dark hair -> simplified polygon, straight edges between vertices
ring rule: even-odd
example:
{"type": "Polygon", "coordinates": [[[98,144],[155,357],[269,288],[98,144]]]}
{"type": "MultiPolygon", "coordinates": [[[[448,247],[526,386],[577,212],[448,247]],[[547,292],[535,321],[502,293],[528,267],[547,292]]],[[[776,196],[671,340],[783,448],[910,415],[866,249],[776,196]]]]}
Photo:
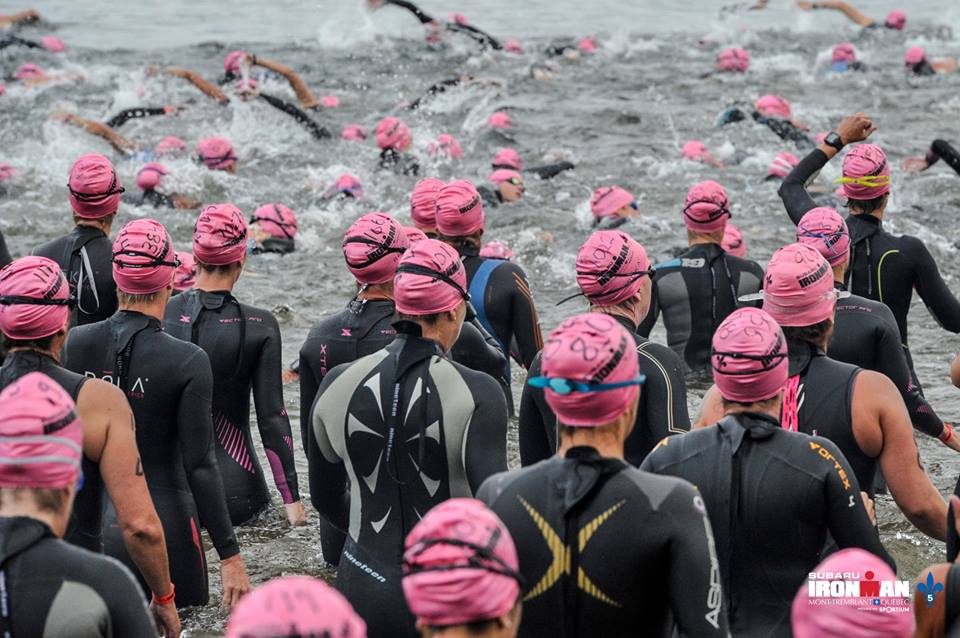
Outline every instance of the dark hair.
{"type": "Polygon", "coordinates": [[[848,209],[852,212],[856,211],[856,214],[870,214],[879,210],[885,202],[889,192],[878,197],[867,200],[858,200],[848,199],[847,204],[848,209]]]}
{"type": "Polygon", "coordinates": [[[764,411],[764,409],[768,407],[777,399],[777,395],[764,400],[751,402],[744,402],[729,400],[721,396],[721,403],[724,411],[728,410],[730,407],[749,408],[756,408],[752,411],[764,411]]]}
{"type": "Polygon", "coordinates": [[[2,342],[3,348],[8,351],[15,348],[24,348],[45,351],[49,351],[52,347],[53,340],[56,334],[47,337],[29,340],[22,340],[12,339],[3,334],[2,342]]]}
{"type": "Polygon", "coordinates": [[[468,248],[479,248],[482,243],[482,238],[483,231],[481,230],[469,235],[458,237],[451,237],[444,235],[438,231],[437,234],[437,238],[441,241],[448,244],[457,249],[468,248]]]}
{"type": "Polygon", "coordinates": [[[227,275],[232,273],[234,269],[240,267],[241,263],[240,261],[233,262],[225,265],[210,265],[197,260],[196,263],[197,269],[209,274],[216,273],[227,275]]]}
{"type": "Polygon", "coordinates": [[[828,318],[815,324],[801,327],[782,327],[783,332],[789,347],[807,343],[817,345],[821,345],[832,325],[832,320],[828,318]]]}
{"type": "MultiPolygon", "coordinates": [[[[463,625],[471,635],[483,635],[491,631],[496,627],[497,619],[493,619],[491,620],[485,620],[466,623],[463,625]]],[[[448,626],[431,626],[428,627],[432,633],[436,633],[450,627],[448,626]]]]}
{"type": "Polygon", "coordinates": [[[6,500],[7,495],[11,495],[14,501],[27,497],[32,499],[36,507],[42,511],[58,514],[67,508],[69,494],[69,490],[65,488],[49,489],[25,488],[0,488],[0,505],[6,500]]]}
{"type": "Polygon", "coordinates": [[[409,315],[397,312],[397,319],[403,321],[408,321],[416,323],[425,323],[426,325],[433,326],[439,322],[441,315],[446,313],[437,313],[422,315],[409,315]]]}

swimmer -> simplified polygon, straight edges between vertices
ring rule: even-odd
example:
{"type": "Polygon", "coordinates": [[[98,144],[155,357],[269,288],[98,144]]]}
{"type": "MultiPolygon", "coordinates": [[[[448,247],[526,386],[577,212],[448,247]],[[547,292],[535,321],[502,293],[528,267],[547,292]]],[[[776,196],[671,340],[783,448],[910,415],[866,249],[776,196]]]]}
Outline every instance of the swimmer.
{"type": "Polygon", "coordinates": [[[516,202],[523,198],[525,191],[524,181],[521,173],[508,169],[497,169],[487,179],[495,186],[495,190],[483,185],[477,188],[486,205],[495,208],[502,204],[516,202]]]}
{"type": "Polygon", "coordinates": [[[139,194],[131,197],[124,196],[121,200],[125,203],[138,206],[148,205],[157,208],[194,209],[200,206],[199,202],[188,197],[174,193],[169,195],[163,192],[161,181],[163,177],[169,174],[168,168],[159,163],[150,161],[138,170],[136,180],[137,187],[141,190],[139,194]]]}
{"type": "Polygon", "coordinates": [[[36,64],[30,63],[26,63],[17,68],[13,76],[7,78],[8,82],[18,81],[29,87],[31,87],[58,82],[68,82],[81,81],[85,79],[83,75],[78,73],[60,74],[49,74],[36,64]]]}
{"type": "Polygon", "coordinates": [[[863,548],[893,566],[893,560],[884,549],[864,502],[868,501],[849,463],[833,440],[789,431],[779,418],[788,380],[788,351],[785,336],[773,317],[758,308],[743,308],[728,316],[713,335],[711,351],[712,376],[722,404],[718,422],[706,428],[664,440],[645,460],[640,469],[683,479],[697,485],[710,517],[719,556],[719,568],[732,634],[790,635],[790,601],[818,562],[829,535],[840,548],[863,548]],[[790,543],[764,543],[763,539],[790,538],[790,543]],[[784,517],[784,511],[796,512],[796,516],[784,517]]]}
{"type": "MultiPolygon", "coordinates": [[[[66,532],[72,504],[83,483],[80,451],[84,435],[73,400],[56,382],[39,372],[29,373],[0,392],[0,435],[2,439],[0,462],[0,535],[5,539],[0,555],[3,566],[3,594],[19,602],[4,608],[3,623],[7,636],[48,636],[59,627],[61,633],[90,636],[156,636],[156,628],[128,570],[109,559],[80,549],[60,540],[66,532]]],[[[179,622],[172,634],[167,627],[165,636],[179,636],[179,622]]]]}
{"type": "Polygon", "coordinates": [[[196,282],[197,270],[196,260],[191,252],[183,251],[177,251],[177,259],[180,264],[175,272],[173,284],[173,294],[176,295],[194,287],[196,282]]]}
{"type": "Polygon", "coordinates": [[[513,260],[515,256],[514,252],[506,245],[501,242],[494,240],[485,243],[480,249],[479,256],[483,258],[498,259],[509,261],[513,260]]]}
{"type": "Polygon", "coordinates": [[[717,168],[723,168],[723,164],[714,158],[705,144],[700,141],[694,140],[685,143],[680,151],[683,158],[692,161],[699,162],[713,166],[717,168]]]}
{"type": "MultiPolygon", "coordinates": [[[[588,302],[590,311],[610,316],[633,336],[641,374],[646,379],[638,406],[635,423],[625,443],[624,459],[636,467],[662,438],[690,430],[682,360],[669,348],[636,335],[637,325],[646,314],[650,303],[653,270],[643,247],[624,232],[605,230],[596,232],[580,247],[576,262],[577,281],[581,292],[588,302]]],[[[520,407],[519,440],[521,463],[526,466],[551,457],[557,448],[556,431],[557,418],[544,398],[544,389],[527,383],[523,388],[520,407]]],[[[539,377],[544,353],[540,352],[530,367],[529,377],[539,377]]]]}
{"type": "Polygon", "coordinates": [[[59,120],[78,127],[89,133],[105,140],[119,153],[126,156],[131,156],[139,149],[138,144],[123,136],[105,123],[89,119],[82,118],[74,114],[58,112],[51,116],[51,119],[59,120]]]}
{"type": "Polygon", "coordinates": [[[44,18],[34,9],[30,9],[9,15],[0,15],[0,28],[15,27],[31,23],[38,22],[44,18]]]}
{"type": "Polygon", "coordinates": [[[862,72],[867,70],[866,65],[857,59],[856,50],[852,44],[848,43],[840,43],[835,46],[832,52],[831,64],[829,70],[833,72],[842,73],[850,71],[862,72]]]}
{"type": "MultiPolygon", "coordinates": [[[[775,252],[766,270],[762,297],[766,313],[782,327],[789,354],[789,378],[786,383],[780,420],[784,429],[822,436],[834,442],[847,461],[860,489],[873,497],[878,467],[888,483],[891,495],[906,518],[924,534],[939,540],[946,540],[946,505],[921,464],[911,422],[899,391],[890,379],[882,374],[831,359],[825,354],[834,327],[836,300],[845,296],[845,292],[835,290],[830,265],[816,248],[796,242],[775,252]]],[[[713,386],[704,398],[698,428],[713,423],[724,414],[721,387],[713,386]]]]}
{"type": "Polygon", "coordinates": [[[341,137],[344,141],[361,142],[366,140],[369,134],[368,128],[355,124],[344,125],[342,130],[341,137]]]}
{"type": "Polygon", "coordinates": [[[61,39],[51,35],[42,37],[39,42],[25,39],[9,34],[4,36],[0,36],[0,51],[11,46],[22,46],[26,48],[37,49],[44,49],[50,52],[57,53],[65,51],[66,47],[61,39]]]}
{"type": "Polygon", "coordinates": [[[495,171],[503,169],[536,174],[541,180],[551,179],[563,172],[574,169],[575,165],[571,162],[566,160],[558,161],[538,166],[524,168],[524,164],[522,159],[517,151],[511,148],[500,148],[494,156],[491,167],[495,171]]]}
{"type": "Polygon", "coordinates": [[[683,220],[686,226],[689,249],[675,259],[655,265],[654,290],[649,312],[638,328],[639,335],[648,337],[662,311],[669,345],[684,361],[689,371],[705,371],[710,365],[710,343],[717,326],[740,305],[739,296],[758,292],[762,284],[763,270],[757,263],[726,253],[721,246],[727,221],[730,217],[730,203],[725,189],[715,181],[706,181],[693,186],[687,193],[683,210],[683,220]]]}
{"type": "Polygon", "coordinates": [[[504,81],[498,78],[477,78],[471,75],[467,74],[442,80],[432,85],[419,97],[405,107],[410,110],[417,110],[423,106],[424,101],[444,93],[453,88],[474,86],[487,87],[503,88],[505,85],[504,81]]]}
{"type": "MultiPolygon", "coordinates": [[[[126,394],[137,422],[136,438],[142,457],[142,471],[164,528],[170,569],[178,607],[209,604],[207,565],[199,531],[201,524],[207,530],[220,558],[224,608],[234,605],[250,587],[228,510],[222,479],[214,449],[214,434],[210,406],[213,382],[208,356],[197,346],[165,333],[161,323],[177,265],[174,248],[166,229],[155,220],[139,219],[126,224],[113,244],[112,259],[120,311],[107,320],[72,329],[63,351],[65,368],[92,379],[108,379],[126,394]]],[[[112,512],[108,512],[104,530],[106,553],[129,565],[130,558],[119,540],[120,529],[112,512]]]]}
{"type": "Polygon", "coordinates": [[[408,126],[396,117],[390,116],[380,121],[376,128],[376,139],[377,145],[381,150],[378,169],[391,171],[399,175],[417,175],[419,171],[419,164],[413,156],[407,153],[411,145],[412,139],[412,134],[408,126]]]}
{"type": "Polygon", "coordinates": [[[249,221],[249,235],[256,243],[252,253],[257,254],[266,252],[271,253],[287,254],[295,251],[295,238],[298,228],[296,215],[290,208],[282,204],[275,203],[263,205],[255,210],[249,221]]]}
{"type": "Polygon", "coordinates": [[[286,80],[294,91],[301,106],[307,109],[316,110],[323,106],[323,101],[317,98],[298,74],[288,67],[279,62],[241,51],[233,51],[226,56],[224,60],[225,74],[220,83],[225,84],[238,81],[249,75],[244,73],[244,65],[249,72],[250,67],[258,66],[281,76],[286,80]]]}
{"type": "Polygon", "coordinates": [[[798,165],[800,160],[793,154],[789,152],[779,152],[771,162],[768,168],[764,181],[781,181],[786,178],[790,171],[798,165]]]}
{"type": "Polygon", "coordinates": [[[903,169],[909,171],[923,171],[929,168],[935,164],[941,159],[960,176],[960,154],[955,147],[948,142],[942,139],[938,139],[933,141],[925,156],[914,158],[909,158],[903,162],[903,169]]]}
{"type": "Polygon", "coordinates": [[[642,377],[636,357],[629,354],[636,347],[632,335],[610,315],[591,313],[568,318],[549,335],[542,357],[541,375],[527,380],[545,388],[546,403],[557,416],[559,447],[551,459],[520,470],[499,474],[485,481],[478,495],[506,525],[517,546],[520,567],[526,586],[519,638],[539,636],[627,636],[643,627],[652,634],[669,635],[672,625],[683,636],[728,636],[712,529],[696,489],[685,481],[643,473],[623,461],[624,443],[635,422],[642,377]]]}
{"type": "Polygon", "coordinates": [[[456,138],[448,134],[440,134],[435,142],[430,142],[426,150],[428,154],[444,159],[451,160],[458,160],[463,158],[464,152],[460,143],[456,138]]]}
{"type": "MultiPolygon", "coordinates": [[[[792,109],[790,103],[785,99],[776,95],[765,95],[757,100],[751,116],[753,120],[766,126],[783,140],[792,141],[800,148],[810,148],[813,144],[808,133],[808,127],[792,119],[792,109]]],[[[747,119],[747,114],[739,108],[731,108],[721,114],[718,122],[720,126],[747,119]]]]}
{"type": "Polygon", "coordinates": [[[746,253],[747,249],[745,240],[740,230],[734,225],[728,222],[725,227],[723,239],[721,242],[721,246],[725,252],[735,257],[746,258],[746,253]]]}
{"type": "Polygon", "coordinates": [[[236,173],[238,158],[231,142],[223,137],[216,136],[202,139],[198,143],[195,149],[197,161],[214,171],[222,171],[232,174],[236,173]]]}
{"type": "Polygon", "coordinates": [[[929,59],[924,48],[919,46],[915,46],[910,48],[906,51],[904,60],[905,66],[911,74],[918,76],[931,76],[940,73],[951,73],[956,71],[958,67],[958,62],[956,57],[950,57],[933,60],[929,59]]]}
{"type": "MultiPolygon", "coordinates": [[[[291,428],[284,404],[281,380],[281,333],[276,319],[270,311],[242,303],[232,294],[243,272],[248,252],[248,228],[241,212],[232,204],[217,204],[205,207],[196,221],[193,237],[193,251],[197,264],[197,277],[193,288],[170,300],[163,313],[163,329],[170,335],[199,346],[207,355],[213,375],[212,412],[216,438],[215,451],[231,520],[234,525],[248,524],[271,504],[265,477],[254,450],[250,420],[250,398],[252,393],[260,437],[288,522],[293,526],[305,525],[305,515],[298,491],[298,479],[294,464],[291,428]]],[[[260,208],[254,216],[261,229],[280,225],[271,217],[265,217],[260,208]]]]}
{"type": "Polygon", "coordinates": [[[323,199],[349,199],[358,200],[363,198],[364,191],[361,181],[355,176],[348,173],[344,173],[339,176],[335,182],[323,195],[323,199]]]}
{"type": "Polygon", "coordinates": [[[437,210],[437,199],[441,190],[445,185],[444,181],[433,178],[426,178],[418,182],[411,193],[410,202],[410,208],[411,216],[414,226],[426,234],[428,238],[438,238],[436,214],[437,210]]]}
{"type": "MultiPolygon", "coordinates": [[[[310,468],[311,498],[322,516],[348,535],[337,575],[337,587],[367,622],[370,636],[418,636],[401,588],[401,559],[405,537],[428,510],[448,498],[472,496],[486,478],[506,468],[507,405],[493,378],[465,367],[442,356],[452,348],[467,313],[467,276],[456,250],[430,238],[414,245],[401,256],[393,282],[398,335],[385,349],[328,371],[317,393],[305,442],[310,468]],[[395,409],[382,410],[376,397],[392,397],[395,409]],[[344,424],[347,417],[358,425],[345,434],[344,424]]],[[[407,243],[400,226],[393,235],[407,243]]]]}
{"type": "Polygon", "coordinates": [[[749,69],[750,63],[750,55],[745,49],[738,47],[723,50],[717,55],[714,68],[714,72],[729,73],[744,73],[749,69]]]}
{"type": "Polygon", "coordinates": [[[617,186],[605,186],[595,190],[590,201],[590,206],[593,217],[593,227],[599,230],[611,230],[620,227],[630,219],[639,216],[639,207],[634,196],[629,192],[617,186]]]}
{"type": "Polygon", "coordinates": [[[523,583],[515,545],[504,523],[479,500],[456,498],[444,502],[429,511],[408,535],[405,542],[403,588],[408,607],[416,619],[422,638],[431,638],[442,635],[467,635],[482,638],[516,638],[521,618],[521,588],[523,583]]]}
{"type": "Polygon", "coordinates": [[[904,29],[906,22],[906,16],[904,12],[899,10],[892,10],[881,24],[877,22],[851,5],[841,0],[825,0],[813,2],[798,0],[796,4],[801,9],[805,11],[828,9],[840,12],[853,22],[863,27],[870,29],[883,27],[889,29],[900,31],[904,29]]]}
{"type": "Polygon", "coordinates": [[[501,43],[492,36],[481,30],[468,24],[465,20],[440,21],[426,14],[417,6],[407,0],[367,0],[368,7],[373,11],[386,5],[390,5],[405,9],[415,16],[423,25],[432,30],[428,35],[428,42],[436,42],[439,36],[437,30],[441,28],[448,31],[465,35],[479,44],[482,49],[491,48],[495,50],[503,49],[501,43]]]}

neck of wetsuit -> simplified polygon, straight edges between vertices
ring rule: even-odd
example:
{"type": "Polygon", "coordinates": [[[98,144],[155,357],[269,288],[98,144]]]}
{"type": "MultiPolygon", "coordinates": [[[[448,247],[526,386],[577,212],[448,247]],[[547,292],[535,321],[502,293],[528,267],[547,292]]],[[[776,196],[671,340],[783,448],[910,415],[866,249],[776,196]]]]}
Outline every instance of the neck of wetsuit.
{"type": "Polygon", "coordinates": [[[455,247],[461,257],[462,258],[471,257],[475,257],[479,256],[480,251],[479,247],[467,244],[462,244],[455,247]]]}
{"type": "Polygon", "coordinates": [[[729,415],[739,426],[744,428],[749,431],[752,439],[761,439],[766,438],[775,432],[781,430],[780,420],[766,413],[748,411],[733,413],[729,415]]]}
{"type": "Polygon", "coordinates": [[[32,356],[36,358],[38,367],[41,360],[47,359],[55,365],[60,366],[60,354],[52,351],[45,351],[32,348],[26,347],[24,348],[13,348],[7,351],[6,356],[6,361],[12,362],[15,357],[25,359],[32,356]]]}
{"type": "Polygon", "coordinates": [[[835,280],[834,283],[834,289],[836,290],[845,291],[847,290],[847,286],[843,281],[839,281],[835,280]]]}
{"type": "Polygon", "coordinates": [[[631,334],[636,333],[638,326],[636,324],[626,317],[618,314],[604,313],[601,314],[606,314],[611,317],[621,325],[631,334]]]}

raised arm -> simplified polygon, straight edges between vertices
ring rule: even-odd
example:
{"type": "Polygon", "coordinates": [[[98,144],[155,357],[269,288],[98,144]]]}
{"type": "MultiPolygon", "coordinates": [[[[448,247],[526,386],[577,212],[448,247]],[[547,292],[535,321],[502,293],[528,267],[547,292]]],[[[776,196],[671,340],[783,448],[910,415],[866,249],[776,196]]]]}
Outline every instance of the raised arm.
{"type": "Polygon", "coordinates": [[[5,27],[11,25],[16,25],[39,21],[41,19],[41,15],[34,9],[29,9],[13,14],[4,16],[0,16],[0,27],[5,27]]]}
{"type": "Polygon", "coordinates": [[[89,133],[102,138],[109,142],[117,151],[125,155],[133,152],[138,148],[136,144],[119,134],[104,123],[86,119],[70,114],[65,114],[61,119],[65,122],[76,126],[83,129],[89,133]]]}
{"type": "Polygon", "coordinates": [[[464,437],[462,452],[467,479],[472,492],[476,493],[483,481],[494,474],[507,470],[507,428],[509,419],[507,411],[506,401],[500,388],[492,378],[482,373],[477,373],[470,376],[472,393],[476,407],[464,437]]]}
{"type": "Polygon", "coordinates": [[[829,9],[839,11],[852,21],[861,26],[867,27],[873,25],[875,21],[854,7],[840,0],[825,0],[818,2],[811,2],[801,1],[797,2],[798,7],[804,10],[808,10],[829,9]]]}
{"type": "Polygon", "coordinates": [[[250,59],[251,64],[265,68],[281,75],[286,79],[295,92],[299,101],[303,107],[311,109],[316,108],[320,105],[320,101],[310,90],[306,84],[299,75],[290,68],[276,61],[252,55],[250,59]]]}
{"type": "MultiPolygon", "coordinates": [[[[186,80],[192,84],[205,94],[216,100],[221,104],[227,104],[230,100],[224,91],[217,85],[207,80],[197,73],[189,70],[172,67],[162,69],[163,73],[186,80]]],[[[156,71],[156,69],[148,69],[148,75],[156,71]]]]}

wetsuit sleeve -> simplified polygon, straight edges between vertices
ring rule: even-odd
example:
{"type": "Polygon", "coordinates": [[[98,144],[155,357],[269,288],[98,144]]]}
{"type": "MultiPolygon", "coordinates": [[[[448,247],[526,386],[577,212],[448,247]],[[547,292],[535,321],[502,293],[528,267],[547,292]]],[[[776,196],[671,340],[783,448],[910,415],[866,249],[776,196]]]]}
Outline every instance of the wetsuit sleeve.
{"type": "Polygon", "coordinates": [[[826,479],[825,483],[828,525],[830,533],[840,548],[857,547],[872,553],[885,561],[896,571],[895,562],[882,545],[877,531],[871,523],[861,497],[861,490],[851,466],[837,446],[832,441],[814,436],[810,443],[810,453],[815,456],[814,462],[821,465],[825,473],[826,479]]]}
{"type": "Polygon", "coordinates": [[[0,268],[8,264],[13,260],[6,243],[2,233],[0,233],[0,268]]]}
{"type": "Polygon", "coordinates": [[[299,357],[300,418],[301,436],[301,442],[304,450],[309,451],[308,442],[312,440],[312,409],[322,378],[315,371],[309,360],[308,354],[313,348],[314,340],[311,334],[307,339],[301,349],[299,357]]]}
{"type": "Polygon", "coordinates": [[[112,631],[114,636],[154,636],[157,632],[143,597],[141,589],[128,569],[112,559],[108,559],[114,563],[116,570],[105,571],[103,586],[97,589],[98,594],[104,598],[109,610],[112,631]]]}
{"type": "Polygon", "coordinates": [[[231,522],[221,475],[216,460],[212,419],[212,395],[213,381],[209,360],[204,352],[199,351],[185,361],[182,370],[183,376],[187,381],[181,396],[177,417],[178,434],[184,467],[202,525],[207,528],[221,560],[234,556],[240,551],[231,522]]]}
{"type": "MultiPolygon", "coordinates": [[[[343,364],[330,371],[323,380],[311,411],[311,419],[306,433],[308,438],[305,442],[309,471],[309,481],[311,502],[320,514],[335,528],[341,531],[347,531],[349,523],[349,498],[347,473],[343,462],[333,450],[331,443],[327,437],[326,426],[321,416],[316,410],[317,403],[323,399],[326,391],[339,375],[350,364],[343,364]]],[[[331,399],[349,401],[349,397],[331,399]]]]}
{"type": "Polygon", "coordinates": [[[150,116],[166,115],[167,109],[163,107],[142,107],[137,108],[125,109],[106,121],[106,125],[111,128],[116,128],[122,125],[132,119],[144,118],[150,116]]]}
{"type": "Polygon", "coordinates": [[[300,500],[296,470],[294,464],[291,427],[284,404],[282,382],[282,348],[280,330],[275,318],[268,314],[265,318],[269,329],[268,335],[262,344],[254,373],[252,377],[254,401],[257,415],[257,423],[266,455],[272,471],[275,483],[284,503],[289,504],[300,500]]]}
{"type": "Polygon", "coordinates": [[[703,636],[729,636],[726,614],[724,609],[718,558],[711,527],[702,498],[693,486],[683,482],[675,488],[661,507],[668,512],[671,525],[669,546],[670,562],[669,593],[673,614],[680,635],[688,637],[703,636]]]}
{"type": "Polygon", "coordinates": [[[421,104],[424,99],[446,91],[450,87],[458,86],[462,83],[462,79],[458,77],[441,81],[429,87],[423,95],[412,102],[407,108],[410,110],[416,110],[421,104]]]}
{"type": "Polygon", "coordinates": [[[303,111],[295,105],[268,94],[260,93],[259,97],[263,99],[275,108],[291,116],[297,122],[306,128],[311,134],[315,138],[319,140],[331,138],[331,134],[329,130],[318,124],[313,120],[303,111]]]}
{"type": "Polygon", "coordinates": [[[688,412],[686,388],[682,363],[679,356],[667,347],[658,347],[656,354],[648,350],[653,344],[647,343],[638,350],[638,354],[646,364],[641,366],[649,378],[641,391],[646,394],[646,425],[657,436],[667,436],[690,431],[690,420],[688,412]],[[649,377],[652,373],[663,379],[657,383],[652,383],[649,377]]]}
{"type": "Polygon", "coordinates": [[[818,206],[806,190],[806,186],[813,176],[825,166],[828,161],[827,155],[818,149],[814,149],[789,173],[779,188],[778,193],[783,202],[787,212],[794,224],[798,224],[805,213],[818,206]]]}
{"type": "Polygon", "coordinates": [[[450,31],[460,33],[472,39],[484,47],[488,46],[496,50],[503,49],[499,41],[487,33],[477,28],[470,25],[464,25],[457,23],[448,23],[444,26],[450,31]]]}
{"type": "Polygon", "coordinates": [[[941,139],[938,139],[933,142],[927,155],[928,165],[932,165],[940,159],[942,159],[960,175],[960,153],[946,141],[941,139]]]}
{"type": "Polygon", "coordinates": [[[507,427],[509,418],[505,399],[502,392],[494,380],[487,375],[479,374],[464,378],[470,384],[476,406],[463,441],[463,455],[466,475],[471,491],[475,493],[486,479],[494,474],[507,470],[507,427]]]}
{"type": "Polygon", "coordinates": [[[0,51],[10,46],[17,45],[37,49],[42,48],[42,44],[11,35],[8,35],[0,41],[0,51]]]}
{"type": "Polygon", "coordinates": [[[510,312],[509,322],[519,350],[521,364],[528,369],[537,353],[541,350],[543,344],[539,321],[527,278],[523,270],[517,265],[510,263],[506,263],[497,268],[491,275],[491,279],[497,278],[496,289],[510,290],[509,304],[510,312]]]}
{"type": "Polygon", "coordinates": [[[796,143],[798,147],[807,148],[814,146],[814,144],[806,133],[802,131],[798,128],[790,121],[777,118],[771,118],[765,117],[755,111],[753,116],[756,121],[766,126],[783,140],[792,141],[796,143]]]}
{"type": "Polygon", "coordinates": [[[434,18],[426,14],[418,7],[412,3],[405,0],[385,0],[386,3],[405,9],[411,12],[423,25],[434,21],[434,18]]]}
{"type": "Polygon", "coordinates": [[[914,286],[932,316],[945,329],[954,333],[960,333],[960,303],[944,281],[933,257],[923,242],[917,238],[904,235],[901,239],[901,250],[914,263],[914,286]]]}
{"type": "MultiPolygon", "coordinates": [[[[521,395],[518,430],[519,446],[521,465],[525,467],[546,459],[553,455],[555,450],[549,436],[549,429],[555,428],[555,417],[550,413],[551,421],[547,423],[542,407],[544,402],[542,389],[532,387],[528,383],[524,383],[521,395]]],[[[535,359],[529,370],[528,377],[541,376],[541,359],[539,354],[535,359]]]]}
{"type": "Polygon", "coordinates": [[[554,164],[532,167],[525,169],[525,172],[537,174],[536,175],[542,180],[550,179],[568,170],[573,170],[576,166],[571,162],[567,161],[563,161],[554,164]]]}
{"type": "Polygon", "coordinates": [[[655,278],[651,287],[651,300],[649,309],[646,316],[639,325],[636,332],[644,338],[648,338],[659,317],[660,311],[657,290],[657,282],[655,278]]]}

